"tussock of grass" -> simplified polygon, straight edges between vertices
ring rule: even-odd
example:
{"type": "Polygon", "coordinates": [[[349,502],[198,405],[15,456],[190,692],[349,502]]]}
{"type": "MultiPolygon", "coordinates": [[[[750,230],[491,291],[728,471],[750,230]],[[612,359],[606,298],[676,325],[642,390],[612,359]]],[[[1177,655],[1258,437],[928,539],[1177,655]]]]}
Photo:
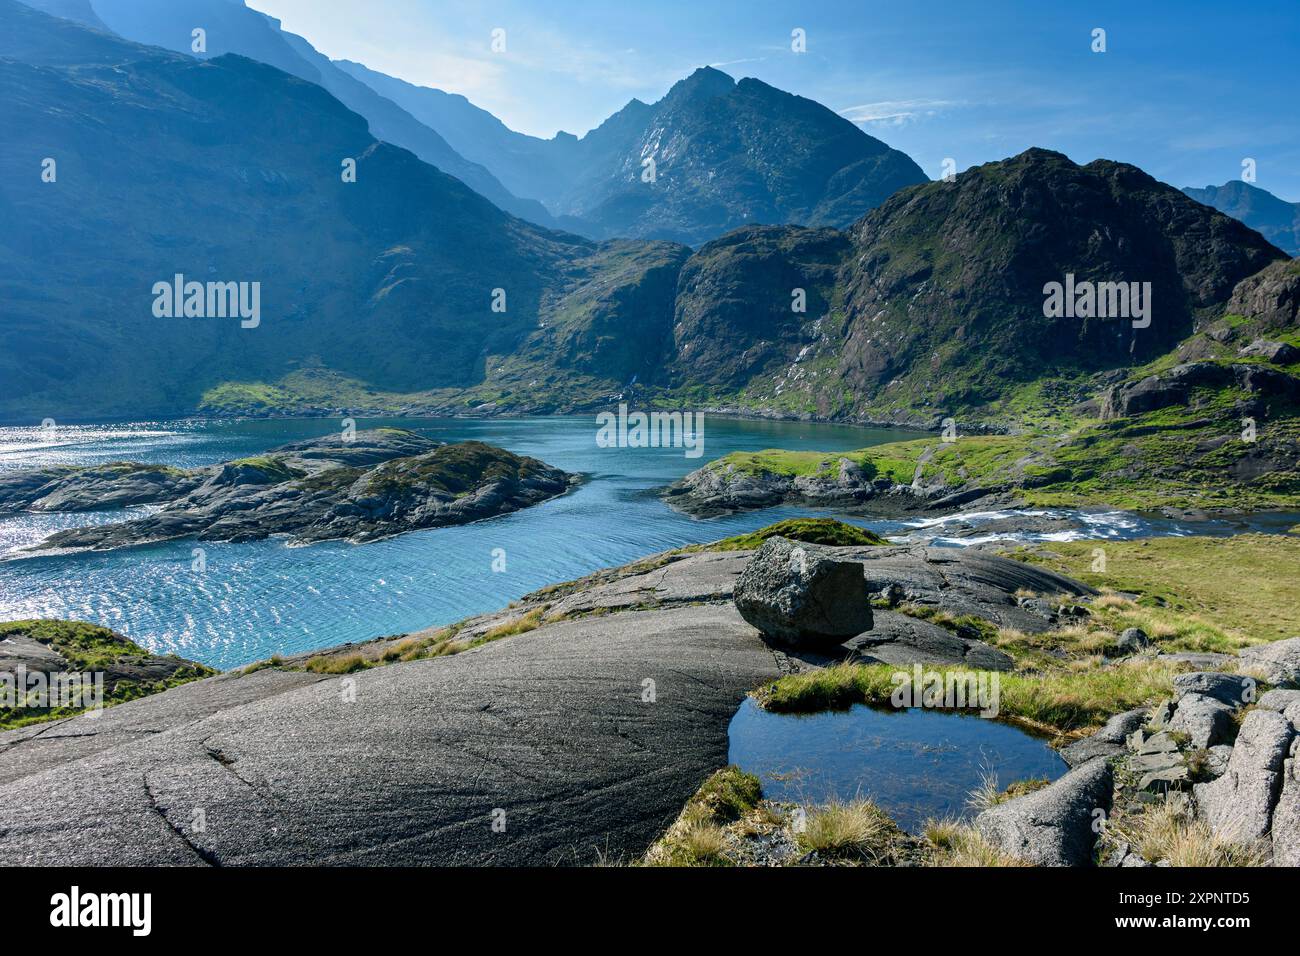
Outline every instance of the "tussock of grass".
{"type": "Polygon", "coordinates": [[[1154,805],[1137,814],[1125,816],[1111,822],[1110,829],[1113,835],[1125,841],[1149,863],[1167,861],[1173,867],[1252,867],[1268,865],[1267,849],[1260,843],[1243,846],[1220,839],[1205,822],[1192,818],[1175,803],[1154,805]]]}
{"type": "Polygon", "coordinates": [[[305,669],[313,673],[338,675],[347,674],[366,669],[376,665],[358,653],[345,656],[322,656],[309,659],[305,664],[305,669]]]}
{"type": "Polygon", "coordinates": [[[925,825],[923,832],[925,838],[934,850],[926,865],[941,867],[1023,867],[1031,865],[1024,861],[1006,854],[991,844],[971,825],[955,820],[932,821],[925,825]]]}
{"type": "Polygon", "coordinates": [[[851,858],[861,860],[873,865],[886,865],[893,861],[894,852],[900,832],[896,824],[873,802],[865,799],[849,802],[834,802],[807,812],[804,828],[795,835],[801,849],[831,858],[851,858]]]}
{"type": "Polygon", "coordinates": [[[687,867],[702,866],[730,866],[736,863],[727,852],[728,840],[724,826],[737,820],[756,807],[761,799],[761,785],[758,778],[731,765],[711,775],[687,803],[679,817],[663,836],[647,853],[644,860],[646,865],[687,867]]]}
{"type": "Polygon", "coordinates": [[[876,546],[888,544],[885,540],[871,531],[833,519],[825,518],[800,518],[781,521],[750,533],[723,539],[712,544],[703,546],[700,550],[719,551],[746,550],[757,549],[765,541],[772,537],[778,536],[807,543],[828,546],[876,546]]]}

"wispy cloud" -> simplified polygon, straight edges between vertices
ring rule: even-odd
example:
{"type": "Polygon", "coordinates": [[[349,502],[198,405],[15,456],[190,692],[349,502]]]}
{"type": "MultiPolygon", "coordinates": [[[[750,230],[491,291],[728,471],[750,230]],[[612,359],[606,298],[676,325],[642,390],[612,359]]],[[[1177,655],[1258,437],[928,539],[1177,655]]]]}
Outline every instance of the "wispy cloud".
{"type": "Polygon", "coordinates": [[[883,101],[847,107],[839,111],[841,115],[853,122],[862,125],[872,124],[894,126],[901,126],[921,119],[934,117],[944,110],[963,105],[958,101],[935,99],[914,99],[906,100],[883,101]]]}

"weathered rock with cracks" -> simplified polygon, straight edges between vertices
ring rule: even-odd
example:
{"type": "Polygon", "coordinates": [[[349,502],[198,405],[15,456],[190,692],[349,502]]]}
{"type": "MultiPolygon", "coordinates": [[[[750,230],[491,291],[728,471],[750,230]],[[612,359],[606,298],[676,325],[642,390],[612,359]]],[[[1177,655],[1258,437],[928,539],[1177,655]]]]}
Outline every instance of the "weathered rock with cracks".
{"type": "Polygon", "coordinates": [[[1248,844],[1269,834],[1272,822],[1273,810],[1282,788],[1282,771],[1295,731],[1282,714],[1257,708],[1248,714],[1243,722],[1225,772],[1219,779],[1193,787],[1199,815],[1206,820],[1219,837],[1239,844],[1248,844]]]}
{"type": "Polygon", "coordinates": [[[1168,725],[1170,730],[1187,734],[1191,746],[1197,749],[1207,749],[1212,746],[1230,742],[1235,728],[1232,716],[1236,708],[1213,697],[1198,693],[1186,693],[1178,700],[1176,710],[1168,725]]]}
{"type": "Polygon", "coordinates": [[[1210,697],[1232,706],[1237,707],[1253,701],[1256,682],[1253,678],[1232,674],[1213,672],[1196,672],[1174,676],[1173,683],[1176,697],[1180,698],[1187,694],[1198,694],[1210,697]]]}

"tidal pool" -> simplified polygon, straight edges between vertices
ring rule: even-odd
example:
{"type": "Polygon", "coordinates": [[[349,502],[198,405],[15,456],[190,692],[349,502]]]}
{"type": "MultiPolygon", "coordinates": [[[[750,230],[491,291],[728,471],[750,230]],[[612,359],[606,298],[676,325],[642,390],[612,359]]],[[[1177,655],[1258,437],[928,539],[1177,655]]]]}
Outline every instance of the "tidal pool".
{"type": "Polygon", "coordinates": [[[855,704],[850,710],[801,715],[771,713],[747,697],[729,726],[729,762],[760,778],[766,798],[808,805],[870,797],[909,832],[917,833],[928,818],[970,817],[969,794],[978,788],[986,775],[995,775],[1000,789],[1018,780],[1041,778],[1055,780],[1069,769],[1067,764],[1045,741],[1009,725],[977,716],[927,709],[883,710],[855,704]]]}

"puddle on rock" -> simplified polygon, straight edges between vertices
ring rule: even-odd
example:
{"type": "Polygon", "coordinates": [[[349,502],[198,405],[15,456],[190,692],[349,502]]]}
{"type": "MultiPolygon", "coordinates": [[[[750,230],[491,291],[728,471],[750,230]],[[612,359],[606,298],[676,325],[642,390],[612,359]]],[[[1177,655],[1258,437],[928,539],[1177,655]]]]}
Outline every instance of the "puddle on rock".
{"type": "Polygon", "coordinates": [[[928,818],[970,817],[969,793],[979,788],[985,776],[995,773],[999,789],[1019,780],[1046,778],[1053,781],[1068,770],[1068,765],[1046,742],[1008,724],[971,715],[927,709],[880,710],[857,704],[849,710],[800,715],[771,713],[747,697],[729,727],[729,762],[759,777],[767,799],[811,805],[870,797],[908,831],[916,834],[928,818]]]}

